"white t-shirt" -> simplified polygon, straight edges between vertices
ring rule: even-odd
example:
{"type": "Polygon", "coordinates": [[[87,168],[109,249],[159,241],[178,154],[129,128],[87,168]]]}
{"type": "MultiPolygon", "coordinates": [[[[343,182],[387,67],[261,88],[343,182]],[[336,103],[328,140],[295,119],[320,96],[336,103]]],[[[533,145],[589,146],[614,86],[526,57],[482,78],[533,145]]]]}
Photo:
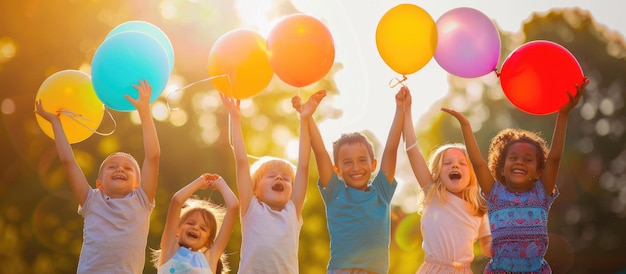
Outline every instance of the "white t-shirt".
{"type": "Polygon", "coordinates": [[[83,206],[78,208],[78,213],[84,217],[83,243],[78,266],[77,273],[139,273],[143,272],[149,225],[150,215],[155,205],[153,201],[149,201],[145,192],[139,187],[124,198],[111,198],[102,193],[99,189],[91,189],[88,194],[83,206]]]}
{"type": "Polygon", "coordinates": [[[468,206],[464,200],[450,193],[446,193],[448,198],[447,202],[443,206],[435,195],[430,204],[425,205],[421,220],[421,226],[423,242],[422,244],[426,257],[442,262],[470,263],[474,260],[473,245],[478,239],[491,234],[487,214],[480,217],[470,214],[468,206]]]}
{"type": "Polygon", "coordinates": [[[239,270],[240,274],[275,273],[298,273],[298,255],[299,235],[302,225],[302,221],[297,217],[294,203],[290,200],[286,205],[284,209],[280,211],[276,211],[272,209],[267,205],[258,201],[255,196],[253,197],[246,213],[242,217],[242,239],[239,270]]]}

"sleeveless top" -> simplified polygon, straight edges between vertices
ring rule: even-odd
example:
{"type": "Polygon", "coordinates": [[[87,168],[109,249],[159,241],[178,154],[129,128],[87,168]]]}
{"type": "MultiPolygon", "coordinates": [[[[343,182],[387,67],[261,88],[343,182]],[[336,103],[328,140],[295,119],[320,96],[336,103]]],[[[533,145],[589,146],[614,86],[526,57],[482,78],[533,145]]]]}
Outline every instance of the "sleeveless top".
{"type": "Polygon", "coordinates": [[[205,253],[190,250],[184,247],[180,247],[177,251],[167,262],[160,266],[157,271],[158,274],[166,274],[170,273],[175,274],[192,274],[190,273],[199,274],[213,274],[204,254],[205,253]]]}

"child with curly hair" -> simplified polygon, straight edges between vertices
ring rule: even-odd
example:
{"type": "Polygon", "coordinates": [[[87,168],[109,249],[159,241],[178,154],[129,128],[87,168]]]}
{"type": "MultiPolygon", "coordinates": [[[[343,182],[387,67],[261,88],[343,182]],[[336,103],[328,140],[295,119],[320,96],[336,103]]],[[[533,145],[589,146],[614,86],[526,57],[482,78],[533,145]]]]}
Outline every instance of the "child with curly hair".
{"type": "Polygon", "coordinates": [[[487,200],[489,220],[493,239],[492,246],[493,257],[485,268],[484,273],[551,273],[551,268],[544,258],[548,245],[548,230],[547,226],[549,209],[559,193],[556,182],[560,160],[564,147],[568,117],[571,110],[578,104],[588,81],[585,77],[581,85],[576,85],[576,94],[573,96],[567,93],[571,100],[559,110],[550,149],[547,148],[547,143],[539,134],[521,129],[504,129],[492,139],[488,152],[488,162],[482,158],[468,119],[459,112],[445,108],[441,110],[452,115],[459,121],[466,145],[482,191],[487,200]]]}

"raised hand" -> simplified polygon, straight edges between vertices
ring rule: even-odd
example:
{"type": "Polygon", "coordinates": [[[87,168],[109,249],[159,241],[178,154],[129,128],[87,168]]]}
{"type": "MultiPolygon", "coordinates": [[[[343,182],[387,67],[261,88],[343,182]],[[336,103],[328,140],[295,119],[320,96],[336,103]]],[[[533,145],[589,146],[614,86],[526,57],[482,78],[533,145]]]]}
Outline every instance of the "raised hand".
{"type": "Polygon", "coordinates": [[[221,100],[228,111],[230,116],[235,118],[239,118],[240,114],[240,100],[235,98],[228,97],[228,96],[220,92],[220,96],[221,100]]]}
{"type": "Polygon", "coordinates": [[[52,121],[60,119],[59,118],[60,113],[51,113],[44,110],[41,99],[40,99],[36,101],[36,106],[35,113],[37,114],[46,120],[52,123],[52,121]]]}
{"type": "Polygon", "coordinates": [[[447,108],[441,108],[441,110],[445,112],[450,114],[457,119],[461,126],[465,125],[469,125],[469,120],[461,113],[455,110],[447,108]]]}
{"type": "Polygon", "coordinates": [[[585,77],[580,85],[578,84],[575,85],[576,91],[576,93],[573,97],[568,91],[567,94],[569,98],[569,102],[564,105],[559,111],[561,113],[567,114],[568,113],[575,107],[576,107],[585,90],[585,88],[589,82],[589,79],[585,77]]]}
{"type": "Polygon", "coordinates": [[[152,87],[151,86],[148,82],[147,80],[140,80],[138,85],[133,83],[133,87],[137,89],[139,95],[137,99],[133,99],[130,95],[125,95],[125,97],[137,110],[142,109],[147,109],[149,108],[152,91],[152,87]]]}
{"type": "MultiPolygon", "coordinates": [[[[320,90],[313,94],[304,104],[300,104],[300,108],[301,118],[308,117],[312,116],[321,101],[327,94],[326,90],[320,90]]],[[[294,103],[295,97],[292,100],[292,106],[293,104],[295,109],[296,105],[294,103]]]]}

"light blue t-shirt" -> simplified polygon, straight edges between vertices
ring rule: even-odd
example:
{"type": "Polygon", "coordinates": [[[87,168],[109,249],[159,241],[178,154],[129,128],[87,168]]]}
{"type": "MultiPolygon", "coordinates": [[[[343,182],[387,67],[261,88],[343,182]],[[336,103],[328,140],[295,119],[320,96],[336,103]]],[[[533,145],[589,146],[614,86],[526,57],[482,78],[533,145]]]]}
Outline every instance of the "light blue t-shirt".
{"type": "Polygon", "coordinates": [[[330,259],[327,269],[352,268],[357,268],[376,273],[387,273],[389,265],[390,229],[390,203],[397,185],[395,179],[391,185],[381,171],[375,177],[370,186],[368,191],[362,191],[348,186],[334,174],[326,188],[322,188],[318,179],[318,186],[325,204],[330,238],[330,259]]]}

